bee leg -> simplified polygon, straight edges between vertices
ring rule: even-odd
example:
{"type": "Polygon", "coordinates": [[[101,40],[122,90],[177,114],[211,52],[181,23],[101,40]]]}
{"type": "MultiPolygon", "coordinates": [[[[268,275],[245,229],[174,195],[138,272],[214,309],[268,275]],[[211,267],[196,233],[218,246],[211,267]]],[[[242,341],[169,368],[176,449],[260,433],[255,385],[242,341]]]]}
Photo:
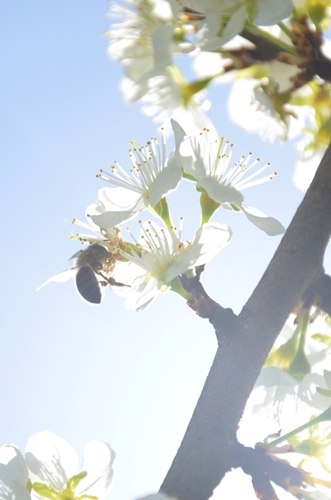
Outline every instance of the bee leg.
{"type": "Polygon", "coordinates": [[[107,277],[103,274],[101,272],[97,273],[103,278],[106,280],[106,283],[102,281],[100,282],[102,286],[106,286],[107,284],[111,286],[131,287],[130,286],[122,283],[118,282],[117,283],[115,279],[111,277],[107,277]]]}
{"type": "Polygon", "coordinates": [[[108,283],[112,286],[126,287],[130,287],[130,285],[125,284],[118,282],[116,282],[113,278],[109,278],[114,282],[110,283],[108,283]]]}

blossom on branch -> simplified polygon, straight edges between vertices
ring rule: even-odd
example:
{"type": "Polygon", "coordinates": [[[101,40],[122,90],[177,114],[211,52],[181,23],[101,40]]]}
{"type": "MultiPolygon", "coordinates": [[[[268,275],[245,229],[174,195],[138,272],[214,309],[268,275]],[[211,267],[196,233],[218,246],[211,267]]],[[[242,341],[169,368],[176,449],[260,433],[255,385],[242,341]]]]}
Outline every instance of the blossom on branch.
{"type": "Polygon", "coordinates": [[[19,449],[13,445],[5,445],[0,448],[0,500],[13,500],[16,498],[22,500],[30,500],[31,498],[28,486],[29,472],[23,456],[19,449]]]}
{"type": "Polygon", "coordinates": [[[191,242],[181,243],[180,234],[175,228],[162,228],[155,223],[149,221],[141,225],[141,236],[136,246],[131,252],[122,254],[129,262],[119,262],[114,273],[116,280],[130,283],[130,287],[118,293],[127,295],[126,308],[142,311],[151,303],[160,292],[165,292],[171,289],[184,296],[185,292],[182,288],[178,279],[180,275],[197,266],[205,264],[214,258],[217,253],[226,246],[230,239],[232,232],[228,226],[215,223],[206,223],[198,230],[191,242]]]}
{"type": "Polygon", "coordinates": [[[142,105],[141,111],[145,116],[155,117],[156,123],[167,123],[170,117],[181,123],[187,132],[194,133],[204,127],[213,128],[213,124],[204,112],[210,107],[210,102],[205,98],[206,94],[205,88],[211,79],[208,78],[197,82],[189,83],[184,77],[179,67],[173,64],[170,64],[161,71],[154,71],[144,75],[139,81],[133,81],[127,78],[122,81],[121,88],[124,94],[124,97],[127,102],[141,101],[142,105]]]}
{"type": "Polygon", "coordinates": [[[72,447],[63,439],[50,432],[41,432],[32,436],[28,441],[26,447],[25,457],[15,445],[5,445],[0,448],[0,499],[35,500],[42,498],[54,500],[60,500],[64,498],[77,499],[94,498],[98,500],[103,500],[109,493],[114,473],[115,455],[109,445],[101,441],[93,440],[85,448],[82,466],[78,468],[78,458],[72,447]]]}
{"type": "Polygon", "coordinates": [[[269,26],[277,23],[290,16],[293,6],[292,0],[284,0],[276,3],[272,0],[255,0],[251,1],[239,0],[193,0],[193,2],[188,2],[197,10],[203,13],[205,17],[196,36],[195,43],[203,50],[213,50],[221,48],[224,44],[240,33],[244,28],[247,22],[256,25],[269,26]]]}
{"type": "Polygon", "coordinates": [[[110,41],[108,51],[110,57],[122,63],[127,77],[134,81],[139,81],[143,75],[152,71],[162,70],[172,62],[172,52],[188,52],[194,48],[193,44],[185,39],[185,31],[191,31],[190,27],[183,24],[178,20],[179,8],[178,3],[164,0],[153,0],[149,1],[139,0],[124,0],[110,3],[109,16],[120,21],[112,24],[105,34],[110,41]]]}
{"type": "Polygon", "coordinates": [[[191,39],[195,28],[186,16],[184,23],[181,17],[182,9],[176,1],[156,0],[149,2],[142,0],[112,2],[110,9],[110,13],[120,18],[120,23],[114,23],[106,33],[110,40],[108,52],[111,57],[121,62],[126,75],[121,84],[121,89],[127,102],[141,101],[143,113],[149,116],[157,116],[156,121],[163,124],[168,116],[173,116],[178,119],[186,119],[186,125],[192,127],[211,126],[210,122],[204,113],[200,102],[203,98],[199,91],[204,89],[209,81],[203,82],[198,86],[187,83],[179,68],[173,61],[173,55],[177,53],[187,53],[193,50],[195,46],[191,39]]]}
{"type": "Polygon", "coordinates": [[[319,374],[315,373],[310,373],[305,376],[301,383],[299,387],[299,396],[305,403],[314,408],[320,410],[325,410],[331,406],[331,371],[325,370],[323,376],[319,374]]]}
{"type": "Polygon", "coordinates": [[[284,427],[288,422],[280,422],[283,415],[291,414],[292,418],[295,414],[299,415],[299,406],[301,419],[305,414],[308,420],[312,413],[311,408],[324,410],[331,406],[331,373],[324,369],[324,376],[320,375],[330,355],[331,343],[331,333],[330,326],[324,317],[318,316],[313,322],[309,324],[310,311],[307,311],[298,324],[294,324],[295,314],[291,314],[279,335],[261,371],[249,401],[250,406],[254,413],[271,409],[274,417],[284,427]]]}
{"type": "MultiPolygon", "coordinates": [[[[274,142],[276,138],[280,138],[281,140],[292,139],[299,135],[306,124],[310,122],[313,112],[308,106],[300,108],[288,102],[284,102],[284,94],[278,92],[275,87],[273,91],[271,89],[276,83],[272,80],[270,86],[265,85],[265,78],[260,81],[256,79],[247,77],[244,79],[239,79],[234,81],[229,98],[228,106],[230,117],[232,121],[242,127],[245,131],[258,134],[265,141],[274,142]]],[[[278,71],[280,75],[286,75],[282,67],[289,68],[296,68],[274,61],[279,66],[278,71]]],[[[272,65],[264,64],[264,67],[272,65]]]]}
{"type": "MultiPolygon", "coordinates": [[[[180,144],[178,152],[175,156],[174,161],[181,165],[191,180],[196,180],[197,188],[206,192],[209,198],[215,202],[215,210],[221,205],[225,208],[243,212],[250,222],[269,235],[275,235],[282,234],[285,230],[281,223],[275,219],[267,216],[258,210],[245,204],[241,191],[250,187],[258,185],[273,179],[276,174],[275,172],[261,178],[260,174],[270,167],[269,163],[254,171],[259,159],[250,163],[252,152],[247,157],[243,156],[236,162],[231,165],[233,146],[223,138],[219,140],[210,136],[209,130],[205,129],[198,135],[194,135],[184,138],[180,144]]],[[[201,199],[202,211],[204,208],[203,199],[201,199]]]]}
{"type": "MultiPolygon", "coordinates": [[[[133,141],[131,143],[130,158],[133,165],[129,174],[117,163],[112,167],[110,172],[101,171],[98,177],[117,187],[111,189],[107,187],[99,190],[98,200],[90,205],[87,210],[88,217],[100,228],[111,227],[131,218],[138,212],[149,208],[155,214],[154,208],[160,201],[177,187],[182,177],[181,167],[172,161],[173,153],[168,157],[166,151],[166,141],[163,132],[161,146],[156,139],[152,138],[145,146],[138,149],[133,141]]],[[[185,133],[178,124],[174,122],[173,127],[175,138],[176,150],[185,133]]]]}

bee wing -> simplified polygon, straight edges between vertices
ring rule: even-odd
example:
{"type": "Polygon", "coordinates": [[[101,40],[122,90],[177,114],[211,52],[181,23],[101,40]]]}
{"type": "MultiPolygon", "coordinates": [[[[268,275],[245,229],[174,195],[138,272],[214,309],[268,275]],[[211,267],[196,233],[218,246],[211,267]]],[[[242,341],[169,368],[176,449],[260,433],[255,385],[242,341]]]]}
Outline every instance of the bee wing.
{"type": "Polygon", "coordinates": [[[71,268],[61,272],[55,275],[50,278],[40,286],[38,287],[36,291],[37,291],[49,283],[54,281],[55,282],[64,282],[70,279],[76,274],[76,270],[75,268],[71,268]]]}

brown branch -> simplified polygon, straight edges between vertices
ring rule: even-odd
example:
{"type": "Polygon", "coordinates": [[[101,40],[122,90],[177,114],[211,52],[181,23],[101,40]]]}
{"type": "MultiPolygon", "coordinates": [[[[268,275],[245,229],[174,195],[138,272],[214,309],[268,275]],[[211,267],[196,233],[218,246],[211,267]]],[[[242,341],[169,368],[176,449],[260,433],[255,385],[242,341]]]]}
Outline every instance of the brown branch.
{"type": "Polygon", "coordinates": [[[290,313],[305,291],[323,272],[323,257],[331,230],[331,147],[329,146],[312,183],[303,201],[297,211],[279,247],[261,280],[236,321],[225,330],[208,377],[180,447],[161,487],[161,491],[180,500],[206,500],[210,498],[214,489],[235,464],[236,430],[247,400],[265,360],[277,336],[290,313]]]}
{"type": "MultiPolygon", "coordinates": [[[[294,84],[294,88],[298,88],[303,85],[312,80],[316,75],[328,82],[331,82],[331,61],[325,56],[321,50],[323,40],[320,31],[312,31],[307,18],[304,16],[299,20],[293,20],[293,33],[296,37],[293,44],[296,49],[299,60],[296,63],[302,69],[302,73],[295,78],[294,84]]],[[[229,55],[234,58],[235,63],[233,67],[230,66],[229,69],[238,69],[246,67],[258,62],[270,61],[276,59],[280,61],[295,64],[295,59],[289,57],[283,49],[271,41],[256,33],[252,32],[246,28],[240,35],[255,45],[251,50],[244,47],[240,49],[229,51],[229,55]]]]}
{"type": "Polygon", "coordinates": [[[244,472],[252,477],[252,483],[257,497],[262,500],[278,500],[271,483],[272,482],[289,492],[296,492],[306,484],[306,474],[302,471],[290,465],[287,461],[280,459],[276,456],[268,455],[266,449],[262,446],[257,445],[254,449],[238,444],[236,457],[237,459],[237,466],[241,467],[244,472]]]}
{"type": "Polygon", "coordinates": [[[329,275],[323,274],[312,283],[303,294],[299,309],[297,312],[300,318],[304,313],[308,309],[313,305],[315,305],[331,316],[331,278],[329,275]]]}
{"type": "Polygon", "coordinates": [[[190,293],[191,297],[187,304],[190,308],[196,312],[200,317],[208,319],[214,328],[218,339],[220,342],[220,337],[236,323],[237,317],[230,308],[224,308],[219,304],[209,297],[200,281],[200,276],[205,266],[201,266],[196,269],[196,276],[190,278],[185,275],[180,276],[181,283],[185,290],[190,293]]]}

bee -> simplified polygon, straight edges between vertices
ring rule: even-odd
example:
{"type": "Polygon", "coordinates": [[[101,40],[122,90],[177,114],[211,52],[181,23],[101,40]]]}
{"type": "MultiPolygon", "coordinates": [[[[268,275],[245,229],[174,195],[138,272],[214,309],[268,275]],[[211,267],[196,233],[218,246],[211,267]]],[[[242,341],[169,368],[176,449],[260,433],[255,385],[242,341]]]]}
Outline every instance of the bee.
{"type": "Polygon", "coordinates": [[[129,286],[122,283],[118,283],[114,278],[107,276],[114,268],[117,260],[115,255],[108,251],[102,246],[98,244],[92,244],[86,250],[81,250],[73,255],[71,259],[74,259],[74,269],[77,270],[75,278],[77,289],[81,296],[87,301],[93,304],[100,304],[102,298],[101,287],[109,286],[129,286]]]}

